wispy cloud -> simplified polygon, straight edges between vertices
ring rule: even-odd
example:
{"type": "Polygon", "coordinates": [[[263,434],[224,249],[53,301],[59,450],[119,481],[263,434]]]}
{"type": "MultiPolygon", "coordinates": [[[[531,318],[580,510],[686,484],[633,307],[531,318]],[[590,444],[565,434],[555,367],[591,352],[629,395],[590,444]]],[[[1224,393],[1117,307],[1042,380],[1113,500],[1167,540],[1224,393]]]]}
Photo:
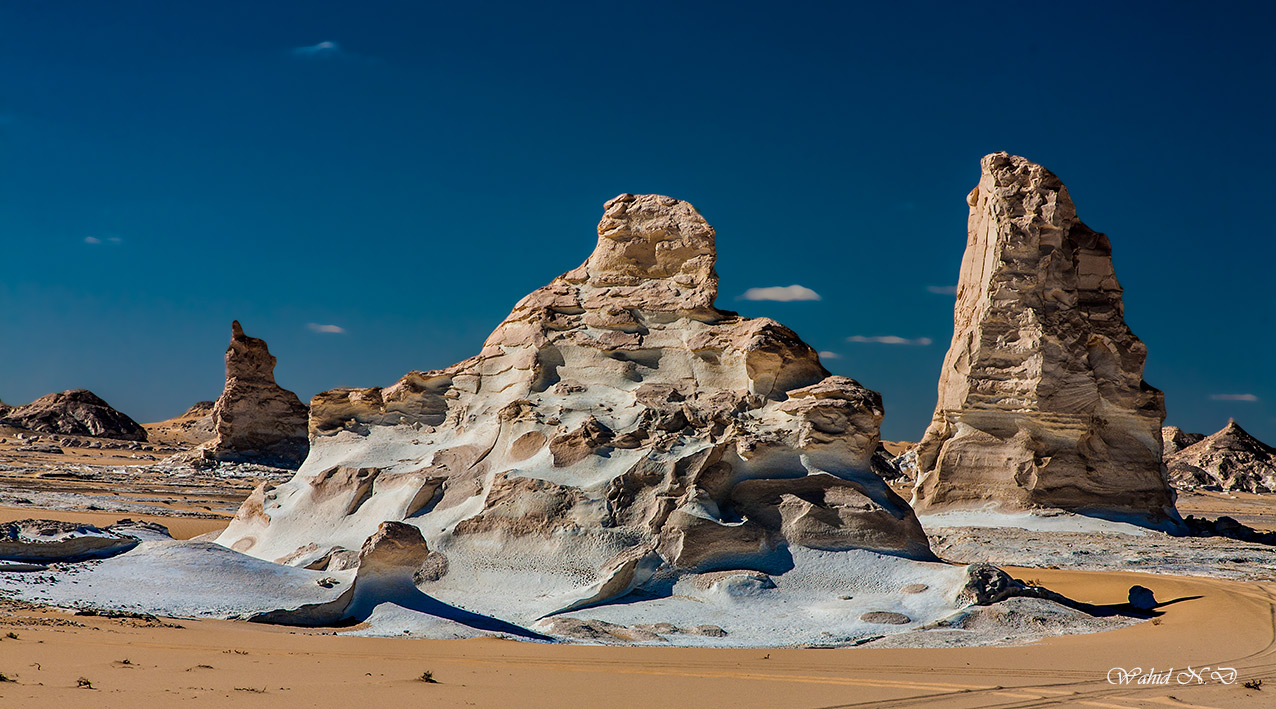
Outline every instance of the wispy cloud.
{"type": "Polygon", "coordinates": [[[102,244],[102,239],[92,236],[86,236],[84,239],[84,243],[93,245],[102,244]]]}
{"type": "Polygon", "coordinates": [[[332,334],[343,334],[347,331],[342,327],[332,324],[327,324],[309,323],[307,326],[310,330],[317,333],[332,334]]]}
{"type": "Polygon", "coordinates": [[[290,52],[295,56],[306,58],[320,58],[339,56],[343,51],[338,43],[331,41],[322,41],[317,44],[295,48],[290,52]]]}
{"type": "Polygon", "coordinates": [[[859,343],[869,343],[895,345],[922,346],[930,346],[934,341],[930,338],[924,337],[912,339],[892,335],[884,336],[861,336],[857,335],[846,338],[848,342],[859,343]]]}
{"type": "Polygon", "coordinates": [[[927,291],[933,294],[955,296],[957,292],[957,286],[936,286],[932,285],[925,287],[927,291]]]}
{"type": "Polygon", "coordinates": [[[805,301],[821,301],[821,296],[813,290],[800,285],[792,285],[785,287],[773,287],[751,288],[745,291],[739,298],[744,300],[755,301],[773,301],[782,302],[805,301]]]}
{"type": "Polygon", "coordinates": [[[821,359],[827,359],[832,360],[837,359],[841,359],[841,354],[831,351],[821,351],[817,353],[821,359]]]}
{"type": "Polygon", "coordinates": [[[122,243],[123,240],[120,236],[111,236],[98,237],[96,236],[86,236],[83,240],[85,244],[98,245],[109,242],[109,243],[118,245],[122,243]]]}
{"type": "Polygon", "coordinates": [[[1216,401],[1233,401],[1256,402],[1260,399],[1255,395],[1247,393],[1245,394],[1212,394],[1209,398],[1216,401]]]}

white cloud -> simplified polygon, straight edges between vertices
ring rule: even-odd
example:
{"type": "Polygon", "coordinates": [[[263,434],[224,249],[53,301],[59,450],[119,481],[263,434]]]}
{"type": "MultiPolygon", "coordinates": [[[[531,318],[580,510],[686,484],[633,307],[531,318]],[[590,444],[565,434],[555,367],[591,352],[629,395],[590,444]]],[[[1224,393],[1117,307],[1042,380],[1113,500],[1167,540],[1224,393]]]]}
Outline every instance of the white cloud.
{"type": "Polygon", "coordinates": [[[957,286],[935,286],[927,286],[926,290],[931,293],[941,295],[948,295],[955,296],[957,292],[957,286]]]}
{"type": "Polygon", "coordinates": [[[295,56],[310,58],[318,58],[336,56],[342,53],[342,49],[336,42],[330,41],[322,41],[313,45],[294,48],[291,53],[295,56]]]}
{"type": "Polygon", "coordinates": [[[309,323],[307,326],[310,330],[317,333],[332,334],[343,334],[347,331],[338,325],[328,324],[309,323]]]}
{"type": "Polygon", "coordinates": [[[84,243],[94,245],[102,243],[102,240],[96,237],[90,236],[84,237],[84,243]]]}
{"type": "Polygon", "coordinates": [[[1260,399],[1255,395],[1247,393],[1245,394],[1212,394],[1209,398],[1216,401],[1233,401],[1256,402],[1260,399]]]}
{"type": "Polygon", "coordinates": [[[835,352],[831,351],[821,351],[817,353],[821,359],[827,359],[832,360],[837,359],[841,359],[841,355],[835,352]]]}
{"type": "Polygon", "coordinates": [[[933,342],[931,338],[924,337],[912,339],[895,336],[858,336],[852,336],[847,338],[847,342],[860,343],[870,343],[896,345],[923,346],[930,346],[933,342]]]}
{"type": "Polygon", "coordinates": [[[773,301],[782,302],[805,301],[821,301],[821,296],[813,290],[800,285],[792,285],[785,287],[774,287],[750,288],[741,295],[740,299],[752,301],[773,301]]]}
{"type": "Polygon", "coordinates": [[[117,236],[110,236],[107,240],[113,243],[118,244],[123,242],[122,238],[117,236]]]}

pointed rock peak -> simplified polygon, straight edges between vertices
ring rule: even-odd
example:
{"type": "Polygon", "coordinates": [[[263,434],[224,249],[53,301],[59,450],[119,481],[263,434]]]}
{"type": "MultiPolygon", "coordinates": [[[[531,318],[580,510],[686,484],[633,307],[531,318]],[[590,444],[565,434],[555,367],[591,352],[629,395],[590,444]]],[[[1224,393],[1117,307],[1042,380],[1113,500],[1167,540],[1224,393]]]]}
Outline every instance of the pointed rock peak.
{"type": "Polygon", "coordinates": [[[1228,424],[1218,432],[1206,438],[1206,440],[1213,441],[1229,441],[1249,444],[1250,443],[1255,443],[1266,448],[1266,444],[1264,444],[1243,428],[1236,422],[1234,418],[1229,418],[1228,424]]]}
{"type": "Polygon", "coordinates": [[[597,226],[598,240],[595,250],[583,267],[566,275],[566,279],[597,289],[604,289],[611,304],[654,310],[700,309],[712,307],[717,291],[715,231],[691,204],[662,195],[640,195],[622,194],[605,203],[605,214],[597,226]]]}
{"type": "Polygon", "coordinates": [[[295,468],[300,465],[308,450],[307,426],[308,408],[294,393],[278,386],[273,373],[277,358],[271,355],[264,340],[245,335],[239,322],[235,320],[232,324],[232,338],[225,354],[226,380],[222,394],[212,407],[212,414],[215,437],[195,452],[205,458],[234,462],[248,462],[295,468]]]}
{"type": "Polygon", "coordinates": [[[277,359],[270,354],[265,341],[245,334],[238,320],[232,322],[232,338],[226,353],[227,377],[232,377],[268,380],[273,384],[273,372],[277,359]]]}

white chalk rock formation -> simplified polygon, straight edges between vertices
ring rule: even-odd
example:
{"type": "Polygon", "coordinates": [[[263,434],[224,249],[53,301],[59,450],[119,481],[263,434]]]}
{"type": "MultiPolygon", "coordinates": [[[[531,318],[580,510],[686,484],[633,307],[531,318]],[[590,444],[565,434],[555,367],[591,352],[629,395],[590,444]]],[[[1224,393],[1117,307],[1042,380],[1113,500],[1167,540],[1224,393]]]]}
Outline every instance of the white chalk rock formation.
{"type": "Polygon", "coordinates": [[[292,392],[279,386],[274,379],[275,356],[271,355],[264,340],[245,335],[239,322],[232,322],[232,338],[225,355],[226,375],[224,390],[211,409],[214,437],[195,451],[192,457],[206,460],[239,463],[255,463],[296,469],[305,458],[309,447],[307,429],[308,407],[292,392]]]}
{"type": "Polygon", "coordinates": [[[92,525],[40,519],[24,519],[0,524],[0,559],[44,563],[67,562],[112,556],[136,547],[139,540],[111,529],[102,530],[92,525]]]}
{"type": "Polygon", "coordinates": [[[1163,394],[1142,380],[1146,348],[1123,321],[1122,289],[1114,274],[1109,239],[1081,222],[1066,188],[1048,169],[1004,152],[983,157],[980,184],[969,194],[969,234],[959,280],[953,339],[942,368],[936,413],[917,449],[920,474],[912,503],[919,512],[994,504],[1008,510],[1046,507],[1174,522],[1178,519],[1162,460],[1163,394]]]}
{"type": "Polygon", "coordinates": [[[1191,488],[1202,486],[1216,486],[1225,491],[1239,491],[1255,493],[1276,493],[1276,449],[1255,438],[1236,423],[1234,419],[1229,419],[1229,423],[1220,431],[1187,446],[1166,457],[1166,463],[1171,480],[1176,487],[1191,488]]]}
{"type": "MultiPolygon", "coordinates": [[[[804,558],[817,565],[847,563],[846,578],[858,578],[879,558],[912,570],[934,557],[915,515],[870,469],[883,412],[880,395],[822,368],[816,353],[790,330],[767,318],[750,319],[715,309],[714,231],[690,204],[661,195],[622,195],[606,203],[595,251],[585,263],[521,300],[476,356],[442,370],[410,373],[391,387],[326,391],[311,401],[311,453],[293,481],[256,490],[217,542],[250,555],[308,568],[348,568],[355,551],[388,520],[419,528],[436,558],[416,576],[421,588],[442,600],[524,624],[549,614],[593,606],[640,588],[668,588],[681,576],[723,569],[783,573],[804,558]]],[[[947,576],[948,572],[930,563],[919,566],[947,576]]]]}

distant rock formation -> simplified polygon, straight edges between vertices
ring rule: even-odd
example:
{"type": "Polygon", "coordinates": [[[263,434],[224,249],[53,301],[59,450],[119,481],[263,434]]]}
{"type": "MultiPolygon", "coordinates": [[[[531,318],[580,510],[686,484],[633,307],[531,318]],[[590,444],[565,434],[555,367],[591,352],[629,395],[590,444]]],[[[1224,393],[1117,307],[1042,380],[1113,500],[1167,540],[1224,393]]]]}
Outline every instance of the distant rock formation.
{"type": "Polygon", "coordinates": [[[913,501],[918,512],[995,503],[1008,510],[1048,507],[1177,521],[1173,492],[1166,481],[1161,452],[1163,394],[1142,380],[1146,348],[1123,321],[1122,291],[1113,271],[1110,242],[1081,222],[1066,188],[1050,171],[1023,158],[1002,152],[983,157],[981,182],[970,194],[969,236],[959,279],[953,339],[941,372],[936,413],[917,449],[920,474],[913,501]]]}
{"type": "Polygon", "coordinates": [[[211,418],[214,407],[216,402],[209,400],[197,402],[187,409],[179,418],[194,419],[202,418],[206,416],[211,418]]]}
{"type": "Polygon", "coordinates": [[[252,463],[297,468],[305,458],[309,448],[307,433],[308,407],[292,392],[278,386],[274,378],[275,357],[271,355],[264,340],[245,335],[239,322],[232,322],[232,338],[226,353],[226,380],[223,392],[211,409],[215,436],[199,450],[203,459],[240,463],[252,463]]]}
{"type": "Polygon", "coordinates": [[[13,407],[4,403],[1,399],[0,402],[0,418],[3,418],[5,414],[6,414],[13,409],[13,407]]]}
{"type": "Polygon", "coordinates": [[[1276,449],[1258,440],[1237,424],[1234,419],[1229,419],[1228,424],[1220,431],[1185,447],[1167,456],[1166,463],[1171,481],[1176,487],[1191,488],[1202,486],[1216,486],[1224,491],[1239,491],[1255,493],[1276,493],[1276,449]]]}
{"type": "Polygon", "coordinates": [[[87,436],[135,441],[147,441],[147,435],[145,429],[128,416],[114,409],[106,402],[88,390],[76,389],[58,393],[48,394],[26,405],[9,408],[7,412],[0,413],[0,422],[13,426],[42,433],[87,436]]]}
{"type": "Polygon", "coordinates": [[[602,603],[646,584],[719,569],[748,569],[780,574],[801,556],[856,551],[839,564],[871,564],[882,556],[933,561],[925,534],[909,506],[871,470],[883,412],[880,395],[823,368],[814,350],[776,321],[717,310],[714,231],[691,205],[665,196],[624,194],[606,203],[595,250],[585,263],[522,299],[475,356],[443,370],[411,373],[389,388],[327,390],[313,398],[311,455],[292,482],[255,491],[218,542],[251,555],[304,567],[346,557],[387,521],[402,521],[423,531],[430,548],[445,551],[449,562],[432,588],[443,588],[457,575],[470,610],[500,595],[496,586],[523,577],[538,590],[520,589],[517,602],[544,615],[602,603]]]}
{"type": "Polygon", "coordinates": [[[1176,426],[1164,426],[1162,430],[1163,458],[1167,461],[1171,455],[1204,439],[1204,434],[1186,432],[1176,426]]]}
{"type": "MultiPolygon", "coordinates": [[[[215,426],[212,413],[215,401],[201,401],[196,403],[183,413],[173,418],[158,422],[144,424],[150,440],[156,443],[185,449],[194,448],[211,440],[215,434],[215,426]]],[[[179,454],[178,461],[191,459],[191,454],[179,454]]]]}

